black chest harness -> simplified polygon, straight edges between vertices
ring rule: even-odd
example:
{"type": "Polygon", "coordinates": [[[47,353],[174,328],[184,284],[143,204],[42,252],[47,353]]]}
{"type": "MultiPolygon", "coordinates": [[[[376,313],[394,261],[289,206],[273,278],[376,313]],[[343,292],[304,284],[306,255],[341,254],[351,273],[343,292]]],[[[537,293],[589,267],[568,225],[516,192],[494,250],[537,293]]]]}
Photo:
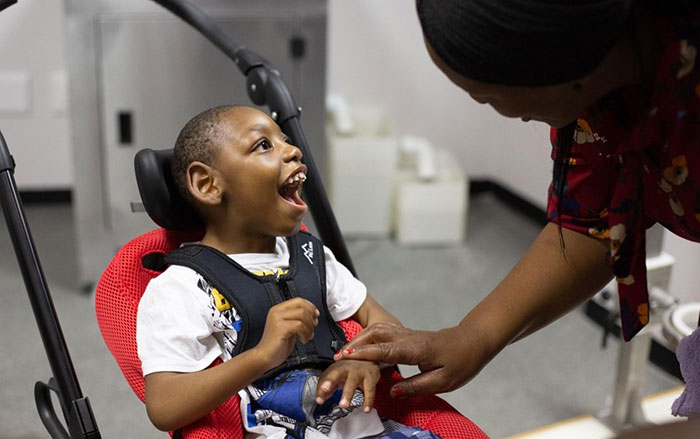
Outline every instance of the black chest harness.
{"type": "MultiPolygon", "coordinates": [[[[287,369],[306,367],[324,368],[333,362],[333,354],[346,343],[344,332],[331,317],[326,301],[326,287],[324,250],[321,242],[305,231],[287,238],[290,255],[289,272],[279,275],[257,276],[245,269],[224,253],[210,247],[198,244],[185,246],[170,252],[165,259],[166,263],[189,267],[199,273],[222,296],[218,300],[222,302],[228,301],[240,315],[242,325],[238,333],[238,341],[231,355],[236,355],[256,346],[262,338],[268,313],[271,307],[292,298],[301,297],[313,303],[320,312],[313,339],[305,344],[298,339],[291,354],[281,365],[265,373],[263,377],[271,376],[287,369]]],[[[227,307],[227,303],[217,303],[217,305],[227,307]]]]}

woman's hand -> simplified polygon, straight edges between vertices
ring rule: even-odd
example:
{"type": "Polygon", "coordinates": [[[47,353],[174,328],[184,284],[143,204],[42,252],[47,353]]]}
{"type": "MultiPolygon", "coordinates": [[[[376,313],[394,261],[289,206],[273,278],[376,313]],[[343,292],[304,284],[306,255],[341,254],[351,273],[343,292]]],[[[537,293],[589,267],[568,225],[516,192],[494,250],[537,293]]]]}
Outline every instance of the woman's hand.
{"type": "Polygon", "coordinates": [[[317,390],[316,402],[320,405],[324,403],[334,392],[337,388],[343,388],[342,396],[338,405],[343,408],[349,407],[351,400],[356,389],[362,389],[364,396],[364,410],[366,413],[370,411],[373,405],[375,397],[375,388],[380,376],[380,369],[377,363],[369,361],[348,360],[344,360],[335,363],[328,367],[319,378],[317,390]]]}
{"type": "Polygon", "coordinates": [[[609,246],[607,242],[566,229],[562,231],[566,246],[566,256],[561,247],[557,226],[551,223],[546,226],[527,252],[501,283],[464,318],[458,326],[437,331],[416,331],[386,323],[371,324],[342,349],[335,359],[359,359],[389,363],[418,365],[422,373],[396,384],[392,389],[392,396],[408,396],[421,393],[436,393],[454,390],[468,382],[501,350],[510,343],[525,336],[550,323],[587,299],[602,288],[612,277],[612,273],[604,258],[609,246]]]}
{"type": "Polygon", "coordinates": [[[426,393],[439,393],[446,392],[459,388],[475,376],[492,357],[483,343],[484,339],[475,333],[460,327],[449,328],[437,331],[417,331],[388,323],[378,323],[370,326],[364,330],[350,342],[335,356],[335,360],[352,359],[359,359],[392,364],[402,364],[417,365],[423,372],[393,385],[391,392],[392,397],[400,397],[426,393]]]}

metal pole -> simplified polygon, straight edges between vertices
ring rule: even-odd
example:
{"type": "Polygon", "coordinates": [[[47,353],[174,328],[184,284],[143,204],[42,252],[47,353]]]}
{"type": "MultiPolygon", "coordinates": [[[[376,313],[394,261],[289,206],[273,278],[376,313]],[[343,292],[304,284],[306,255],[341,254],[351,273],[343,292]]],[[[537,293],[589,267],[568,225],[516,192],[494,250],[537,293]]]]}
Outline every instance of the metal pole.
{"type": "Polygon", "coordinates": [[[73,438],[84,437],[82,427],[87,423],[94,426],[94,420],[82,420],[82,413],[76,413],[76,401],[80,405],[87,403],[87,399],[83,397],[77,378],[40,263],[24,213],[13,175],[14,163],[2,133],[0,131],[0,204],[2,208],[36,321],[56,384],[60,402],[65,419],[73,438]]]}

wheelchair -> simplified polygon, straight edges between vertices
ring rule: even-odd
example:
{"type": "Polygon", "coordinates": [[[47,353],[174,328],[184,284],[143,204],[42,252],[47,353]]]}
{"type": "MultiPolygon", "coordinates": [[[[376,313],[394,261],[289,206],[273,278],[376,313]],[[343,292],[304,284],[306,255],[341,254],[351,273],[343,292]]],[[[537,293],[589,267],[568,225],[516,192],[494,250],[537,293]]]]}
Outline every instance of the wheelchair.
{"type": "MultiPolygon", "coordinates": [[[[138,304],[148,282],[165,269],[164,256],[184,242],[198,241],[204,232],[196,214],[179,195],[170,174],[171,149],[158,151],[146,149],[136,154],[135,163],[138,184],[145,210],[160,227],[135,238],[119,250],[102,275],[97,285],[95,303],[98,324],[104,340],[136,396],[144,402],[144,381],[136,345],[136,321],[138,304]]],[[[446,439],[481,439],[487,437],[476,425],[443,400],[433,395],[394,400],[389,395],[390,386],[403,378],[395,368],[386,368],[378,385],[375,406],[380,416],[432,431],[446,439]]],[[[239,396],[235,395],[202,419],[171,434],[185,439],[241,439],[243,435],[239,404],[239,396]]],[[[361,331],[360,325],[350,319],[339,323],[349,340],[361,331]]],[[[210,367],[217,367],[222,361],[216,360],[210,367]]]]}

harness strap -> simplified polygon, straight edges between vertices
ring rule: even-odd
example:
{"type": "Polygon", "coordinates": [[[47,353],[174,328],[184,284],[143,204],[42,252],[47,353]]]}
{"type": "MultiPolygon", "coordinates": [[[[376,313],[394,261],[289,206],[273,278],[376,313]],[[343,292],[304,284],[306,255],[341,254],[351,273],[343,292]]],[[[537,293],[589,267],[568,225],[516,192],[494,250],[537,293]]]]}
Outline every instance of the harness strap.
{"type": "Polygon", "coordinates": [[[290,271],[276,279],[272,276],[259,277],[251,273],[228,256],[213,248],[199,244],[189,245],[173,251],[165,257],[166,263],[186,266],[201,274],[211,286],[235,307],[242,320],[238,341],[231,355],[236,355],[257,345],[262,337],[264,330],[268,311],[272,306],[295,297],[301,297],[313,303],[321,313],[313,339],[305,345],[298,339],[294,350],[284,363],[263,375],[269,376],[282,370],[304,364],[324,366],[333,362],[333,355],[346,341],[344,332],[333,319],[328,309],[326,297],[325,260],[323,253],[323,244],[309,233],[301,232],[288,239],[290,255],[290,271]]]}

